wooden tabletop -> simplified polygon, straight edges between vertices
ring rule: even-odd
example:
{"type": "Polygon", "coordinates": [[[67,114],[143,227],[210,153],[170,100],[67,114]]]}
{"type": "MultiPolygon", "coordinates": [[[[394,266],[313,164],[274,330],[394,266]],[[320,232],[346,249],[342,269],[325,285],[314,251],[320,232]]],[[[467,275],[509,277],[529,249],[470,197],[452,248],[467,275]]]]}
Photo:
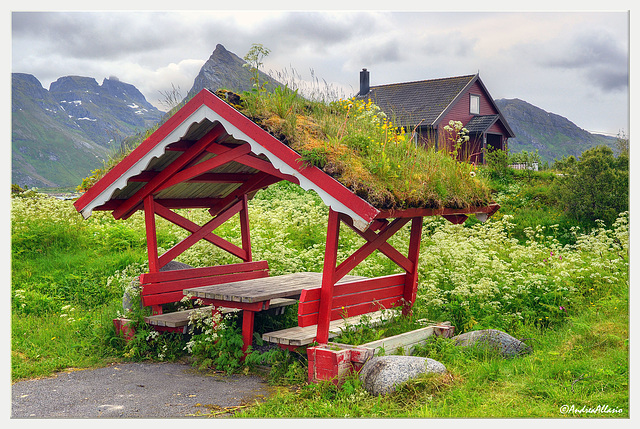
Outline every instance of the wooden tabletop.
{"type": "MultiPolygon", "coordinates": [[[[298,298],[303,290],[322,286],[322,273],[305,272],[303,273],[295,273],[277,276],[248,280],[184,289],[183,293],[198,298],[212,299],[237,302],[252,303],[266,301],[277,298],[298,298]]],[[[345,276],[339,283],[366,278],[359,276],[345,276]]]]}

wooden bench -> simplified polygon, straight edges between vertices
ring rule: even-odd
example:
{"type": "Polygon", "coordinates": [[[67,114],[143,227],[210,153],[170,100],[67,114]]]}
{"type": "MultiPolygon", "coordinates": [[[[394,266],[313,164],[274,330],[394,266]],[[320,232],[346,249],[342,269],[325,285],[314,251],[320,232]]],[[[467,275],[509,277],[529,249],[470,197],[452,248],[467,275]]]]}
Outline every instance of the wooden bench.
{"type": "MultiPolygon", "coordinates": [[[[152,326],[157,330],[164,331],[180,332],[186,335],[188,327],[191,313],[195,310],[204,311],[213,311],[213,306],[205,306],[186,310],[148,316],[144,319],[146,323],[152,326]]],[[[279,298],[271,300],[269,309],[274,311],[274,315],[283,314],[286,306],[295,304],[297,301],[294,299],[279,298]]],[[[218,307],[217,311],[224,314],[241,311],[240,309],[232,308],[218,307]]]]}
{"type": "MultiPolygon", "coordinates": [[[[192,287],[207,286],[252,279],[264,278],[269,276],[269,270],[267,261],[256,261],[210,267],[181,269],[142,274],[140,277],[142,305],[152,307],[152,316],[146,317],[145,321],[158,330],[180,332],[186,332],[190,314],[192,310],[181,311],[169,313],[163,313],[163,305],[180,302],[184,297],[183,290],[192,287]]],[[[271,308],[276,308],[295,303],[295,300],[289,300],[281,299],[271,303],[271,308]]],[[[216,310],[227,313],[238,309],[218,308],[216,310]]],[[[195,296],[189,299],[196,300],[195,296]]]]}
{"type": "MultiPolygon", "coordinates": [[[[402,304],[406,275],[404,273],[369,279],[364,279],[336,284],[334,288],[329,329],[329,337],[333,338],[339,335],[341,331],[350,325],[357,325],[365,315],[369,315],[369,324],[380,324],[383,320],[383,310],[402,304]]],[[[303,289],[298,307],[298,326],[277,331],[265,333],[262,337],[264,341],[275,343],[284,348],[292,348],[309,345],[316,340],[321,288],[303,289]]]]}

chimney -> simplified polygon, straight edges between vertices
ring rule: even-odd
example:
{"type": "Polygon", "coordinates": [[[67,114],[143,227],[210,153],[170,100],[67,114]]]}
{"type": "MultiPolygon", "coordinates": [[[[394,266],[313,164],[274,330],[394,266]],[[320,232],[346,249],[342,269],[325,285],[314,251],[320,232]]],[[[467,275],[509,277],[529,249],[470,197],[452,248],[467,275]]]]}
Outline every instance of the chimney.
{"type": "Polygon", "coordinates": [[[369,92],[370,90],[369,71],[365,68],[364,67],[360,73],[360,90],[359,95],[362,96],[366,96],[369,92]]]}

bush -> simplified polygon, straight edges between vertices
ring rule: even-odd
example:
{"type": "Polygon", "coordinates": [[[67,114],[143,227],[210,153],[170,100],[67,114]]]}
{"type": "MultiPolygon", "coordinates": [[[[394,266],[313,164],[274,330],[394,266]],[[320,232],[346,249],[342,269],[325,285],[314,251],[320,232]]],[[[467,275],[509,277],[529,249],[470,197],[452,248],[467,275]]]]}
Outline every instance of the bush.
{"type": "Polygon", "coordinates": [[[600,219],[610,226],[617,218],[619,213],[627,211],[629,206],[629,181],[628,156],[624,154],[615,159],[612,149],[605,146],[599,146],[585,151],[573,168],[564,170],[565,175],[559,186],[559,192],[566,212],[578,221],[593,225],[600,219]]]}
{"type": "Polygon", "coordinates": [[[509,167],[509,155],[507,151],[499,150],[495,150],[487,153],[486,159],[487,163],[487,170],[491,179],[506,182],[512,175],[512,171],[509,167]]]}

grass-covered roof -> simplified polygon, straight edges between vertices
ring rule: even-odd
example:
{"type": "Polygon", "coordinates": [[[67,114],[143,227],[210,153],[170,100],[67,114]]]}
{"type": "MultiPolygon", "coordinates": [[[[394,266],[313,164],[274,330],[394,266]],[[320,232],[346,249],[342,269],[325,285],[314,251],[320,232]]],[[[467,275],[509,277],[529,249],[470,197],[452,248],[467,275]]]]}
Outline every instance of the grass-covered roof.
{"type": "MultiPolygon", "coordinates": [[[[264,129],[299,153],[304,161],[318,167],[375,207],[381,210],[415,208],[463,208],[488,205],[491,201],[490,189],[482,179],[476,176],[474,165],[457,161],[454,154],[439,151],[416,144],[411,130],[396,127],[377,106],[369,100],[359,100],[355,98],[331,102],[307,100],[285,86],[276,88],[273,92],[256,91],[240,96],[225,90],[218,90],[216,94],[264,129]]],[[[460,124],[453,125],[445,138],[456,140],[465,138],[460,124]]]]}

